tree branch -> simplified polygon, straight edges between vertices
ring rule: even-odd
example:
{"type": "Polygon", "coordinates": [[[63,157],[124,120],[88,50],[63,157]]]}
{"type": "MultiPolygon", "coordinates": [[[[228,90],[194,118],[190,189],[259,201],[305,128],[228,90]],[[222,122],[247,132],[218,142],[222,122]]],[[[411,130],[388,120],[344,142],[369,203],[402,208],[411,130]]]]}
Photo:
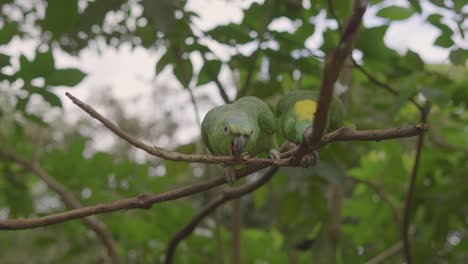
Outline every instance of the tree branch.
{"type": "MultiPolygon", "coordinates": [[[[357,63],[351,55],[350,57],[354,67],[357,69],[368,78],[368,80],[385,90],[394,95],[399,95],[400,93],[399,91],[388,84],[379,80],[362,66],[357,63]]],[[[331,15],[335,20],[337,22],[339,31],[342,31],[342,28],[341,23],[335,12],[333,2],[333,0],[328,0],[328,10],[331,15]]],[[[414,104],[421,112],[423,108],[414,98],[413,98],[409,98],[408,100],[414,104]]]]}
{"type": "MultiPolygon", "coordinates": [[[[220,95],[225,103],[227,104],[231,103],[231,99],[230,101],[228,94],[227,96],[226,90],[219,80],[218,76],[213,76],[215,75],[211,72],[208,72],[215,83],[218,89],[220,95]]],[[[207,60],[205,54],[202,52],[200,52],[202,58],[204,63],[205,64],[207,60]]]]}
{"type": "Polygon", "coordinates": [[[385,260],[386,259],[398,253],[403,247],[403,244],[400,240],[399,242],[392,246],[373,258],[366,262],[366,264],[378,264],[385,260]]]}
{"type": "MultiPolygon", "coordinates": [[[[379,80],[368,71],[362,66],[360,65],[352,58],[352,62],[355,68],[357,69],[368,78],[368,80],[392,94],[395,95],[399,95],[400,93],[399,91],[388,84],[379,80]]],[[[423,107],[412,97],[407,99],[421,111],[423,110],[423,107]]]]}
{"type": "MultiPolygon", "coordinates": [[[[99,204],[54,214],[47,216],[37,218],[0,221],[0,230],[26,229],[49,225],[93,215],[129,209],[142,208],[148,209],[153,204],[177,199],[199,193],[226,183],[225,177],[218,177],[174,190],[156,194],[145,193],[137,196],[112,202],[99,204]]],[[[167,151],[161,148],[150,146],[134,138],[119,128],[112,122],[97,112],[92,108],[66,92],[67,96],[77,105],[93,117],[98,120],[114,133],[134,146],[145,151],[150,154],[165,159],[178,161],[211,163],[238,164],[230,157],[222,156],[200,155],[191,155],[167,151]]],[[[422,133],[428,127],[424,124],[419,124],[412,126],[380,130],[369,130],[359,131],[349,128],[345,128],[329,133],[323,137],[322,141],[317,144],[316,149],[334,141],[348,141],[352,140],[373,141],[407,137],[411,137],[422,133]]],[[[283,159],[278,161],[270,159],[247,159],[240,163],[248,166],[240,170],[236,171],[236,179],[239,179],[259,170],[271,166],[296,166],[293,160],[289,158],[298,152],[299,147],[295,147],[293,150],[284,152],[279,156],[283,159]]]]}
{"type": "Polygon", "coordinates": [[[340,39],[339,44],[325,60],[325,66],[323,71],[317,110],[312,125],[312,133],[310,127],[306,131],[302,142],[296,155],[297,160],[310,150],[311,146],[313,149],[320,141],[325,132],[327,125],[328,114],[333,94],[334,85],[342,69],[346,59],[352,51],[354,41],[359,27],[368,4],[368,0],[356,0],[353,7],[353,11],[351,16],[348,20],[340,39]]]}
{"type": "MultiPolygon", "coordinates": [[[[280,160],[261,158],[245,158],[241,161],[236,161],[230,156],[194,155],[168,151],[158,147],[154,147],[144,143],[135,138],[119,128],[111,121],[100,114],[91,107],[67,92],[66,94],[72,101],[75,104],[91,116],[99,121],[115,134],[137,148],[141,149],[151,155],[168,160],[189,162],[212,163],[230,165],[239,164],[260,166],[264,167],[269,166],[289,166],[293,164],[289,158],[293,152],[282,153],[280,160]]],[[[332,141],[349,141],[354,140],[375,141],[405,137],[411,137],[419,134],[428,127],[423,124],[418,124],[413,126],[381,130],[367,130],[359,131],[349,128],[344,128],[328,134],[324,136],[324,140],[318,145],[322,146],[332,141]]],[[[298,151],[297,148],[294,152],[298,151]]]]}
{"type": "MultiPolygon", "coordinates": [[[[208,180],[174,190],[156,194],[144,193],[134,197],[118,200],[113,202],[98,204],[49,215],[47,216],[27,219],[7,220],[0,220],[0,230],[30,229],[45,226],[94,215],[112,212],[139,208],[144,209],[150,209],[153,204],[183,198],[212,188],[226,183],[227,179],[224,177],[217,177],[208,180]]],[[[236,180],[240,179],[254,172],[267,167],[267,165],[258,165],[256,166],[250,166],[237,171],[236,172],[236,180]]]]}
{"type": "Polygon", "coordinates": [[[279,168],[273,167],[267,170],[258,180],[252,183],[246,184],[240,187],[235,188],[226,190],[215,199],[211,201],[208,205],[195,215],[194,218],[175,235],[170,242],[166,252],[166,258],[165,263],[167,264],[172,263],[173,257],[178,244],[192,233],[198,224],[207,216],[212,213],[215,209],[219,207],[225,203],[231,200],[239,198],[249,193],[254,191],[268,182],[276,172],[279,168]]]}
{"type": "Polygon", "coordinates": [[[373,189],[382,200],[386,203],[387,203],[390,208],[396,223],[397,227],[400,228],[401,224],[401,222],[399,212],[396,205],[393,203],[388,195],[381,186],[373,182],[366,180],[357,178],[352,176],[348,176],[348,178],[359,184],[364,184],[373,189]]]}
{"type": "MultiPolygon", "coordinates": [[[[421,133],[418,137],[416,149],[415,159],[410,179],[410,184],[407,191],[406,196],[403,214],[402,223],[401,238],[403,241],[403,247],[407,263],[410,264],[412,263],[411,247],[409,237],[409,228],[410,222],[411,204],[412,200],[415,190],[417,177],[421,155],[424,142],[424,133],[421,133]]],[[[427,104],[421,111],[421,122],[427,123],[427,117],[430,110],[430,104],[427,104]]]]}
{"type": "Polygon", "coordinates": [[[70,98],[74,104],[75,104],[91,116],[99,121],[110,130],[118,136],[134,146],[146,152],[151,155],[167,160],[191,162],[212,163],[230,165],[238,164],[251,165],[257,164],[272,165],[284,165],[287,160],[277,160],[257,158],[245,159],[242,161],[237,161],[230,156],[193,155],[168,151],[158,147],[153,147],[138,140],[116,126],[113,122],[106,118],[96,111],[90,106],[84,103],[69,93],[67,91],[66,96],[70,98]]]}
{"type": "MultiPolygon", "coordinates": [[[[35,163],[22,158],[10,151],[0,150],[0,158],[16,163],[23,167],[25,169],[31,172],[41,179],[50,189],[56,193],[67,207],[75,209],[83,207],[82,205],[76,197],[62,185],[58,182],[39,166],[35,163]]],[[[112,235],[103,222],[94,217],[87,217],[82,219],[82,222],[90,229],[94,231],[101,242],[106,248],[108,256],[112,263],[120,263],[120,259],[117,253],[115,241],[113,240],[112,235]]]]}

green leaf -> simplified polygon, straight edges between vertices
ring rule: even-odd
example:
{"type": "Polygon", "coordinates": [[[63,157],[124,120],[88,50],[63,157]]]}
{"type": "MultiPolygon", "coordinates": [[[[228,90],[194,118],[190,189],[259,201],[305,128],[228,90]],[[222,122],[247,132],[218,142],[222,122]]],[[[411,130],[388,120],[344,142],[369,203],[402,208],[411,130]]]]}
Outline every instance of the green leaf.
{"type": "Polygon", "coordinates": [[[468,60],[468,51],[467,49],[457,48],[459,49],[452,50],[449,57],[452,63],[453,63],[456,65],[465,65],[467,60],[468,60]]]}
{"type": "Polygon", "coordinates": [[[18,35],[19,34],[18,27],[18,23],[16,22],[11,22],[4,24],[3,28],[0,31],[0,45],[8,44],[14,36],[18,35]]]}
{"type": "Polygon", "coordinates": [[[79,70],[74,68],[66,68],[64,69],[58,69],[51,73],[50,75],[46,76],[46,84],[52,86],[67,86],[71,87],[75,86],[81,82],[86,76],[86,74],[79,70]]]}
{"type": "Polygon", "coordinates": [[[20,68],[18,72],[18,76],[22,78],[24,80],[25,84],[27,84],[35,77],[34,74],[32,63],[32,62],[29,61],[26,56],[22,55],[21,55],[19,59],[20,64],[20,68]]]}
{"type": "Polygon", "coordinates": [[[142,27],[138,27],[135,31],[135,35],[140,37],[141,43],[142,46],[146,48],[150,47],[151,45],[155,43],[157,38],[157,34],[155,26],[152,24],[147,24],[146,26],[142,27]]]}
{"type": "Polygon", "coordinates": [[[434,45],[439,46],[445,48],[449,48],[454,45],[454,41],[452,40],[451,35],[450,35],[443,33],[435,40],[434,45]]]}
{"type": "Polygon", "coordinates": [[[414,52],[410,50],[408,50],[408,51],[405,57],[406,57],[406,59],[412,67],[412,69],[417,70],[423,70],[425,65],[423,60],[420,58],[419,54],[414,52]]]}
{"type": "Polygon", "coordinates": [[[179,63],[174,64],[173,72],[177,79],[182,85],[184,89],[188,89],[188,87],[193,75],[193,67],[191,62],[190,59],[183,59],[181,58],[179,63]]]}
{"type": "Polygon", "coordinates": [[[407,19],[412,16],[413,12],[413,9],[399,6],[390,6],[382,9],[378,11],[376,15],[380,17],[392,20],[403,20],[407,19]]]}
{"type": "Polygon", "coordinates": [[[36,115],[27,113],[23,113],[23,116],[27,119],[39,125],[43,126],[47,126],[47,123],[44,122],[41,117],[40,117],[36,115]]]}
{"type": "Polygon", "coordinates": [[[3,54],[0,53],[0,69],[4,67],[9,65],[10,63],[10,56],[3,54]]]}
{"type": "Polygon", "coordinates": [[[205,60],[203,67],[202,67],[198,76],[197,86],[200,86],[208,83],[214,80],[219,75],[221,68],[222,64],[220,61],[216,60],[207,60],[206,62],[205,60]]]}
{"type": "Polygon", "coordinates": [[[61,36],[67,32],[71,31],[77,24],[79,18],[78,9],[78,0],[48,0],[44,19],[42,22],[42,27],[46,30],[50,31],[55,39],[57,39],[61,36]]]}
{"type": "Polygon", "coordinates": [[[156,75],[157,75],[163,71],[167,65],[174,63],[174,59],[171,52],[166,51],[166,53],[160,58],[156,64],[155,68],[156,70],[156,75]]]}
{"type": "Polygon", "coordinates": [[[369,58],[379,60],[385,59],[389,57],[390,53],[384,42],[384,37],[388,28],[388,25],[384,25],[379,27],[367,28],[363,28],[358,37],[356,44],[356,48],[360,49],[364,54],[363,54],[365,58],[369,58]]]}
{"type": "Polygon", "coordinates": [[[421,4],[420,6],[419,0],[409,0],[410,3],[412,7],[413,8],[419,13],[423,12],[422,11],[421,4]]]}
{"type": "Polygon", "coordinates": [[[238,24],[230,23],[232,24],[222,25],[218,26],[211,30],[207,32],[207,35],[211,36],[217,41],[226,44],[243,44],[254,40],[249,36],[249,32],[247,27],[238,24]]]}
{"type": "Polygon", "coordinates": [[[51,48],[48,51],[44,52],[37,51],[36,54],[34,61],[32,63],[32,69],[34,72],[34,77],[43,76],[45,77],[54,71],[54,59],[51,48]]]}
{"type": "Polygon", "coordinates": [[[446,106],[449,102],[449,97],[444,91],[444,90],[436,88],[422,88],[420,92],[427,98],[431,101],[441,106],[446,106]]]}
{"type": "Polygon", "coordinates": [[[54,106],[62,108],[62,104],[60,98],[54,93],[47,90],[43,88],[39,93],[43,98],[46,101],[52,106],[54,106]]]}

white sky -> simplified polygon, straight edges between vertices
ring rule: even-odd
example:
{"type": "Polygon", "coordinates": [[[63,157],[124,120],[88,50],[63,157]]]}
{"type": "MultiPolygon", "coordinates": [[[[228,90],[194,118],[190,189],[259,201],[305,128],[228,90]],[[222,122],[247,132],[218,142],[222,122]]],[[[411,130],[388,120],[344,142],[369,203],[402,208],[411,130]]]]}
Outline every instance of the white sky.
{"type": "MultiPolygon", "coordinates": [[[[65,116],[75,116],[81,111],[70,102],[63,95],[66,90],[82,99],[93,94],[95,87],[110,86],[117,97],[123,100],[140,95],[148,95],[155,87],[149,83],[154,77],[156,60],[160,56],[155,52],[150,52],[141,48],[131,50],[127,45],[117,50],[105,47],[100,55],[89,49],[85,49],[77,59],[57,50],[54,51],[57,67],[77,67],[89,74],[86,79],[75,88],[59,88],[64,104],[65,116]]],[[[385,39],[387,45],[403,53],[408,49],[418,52],[425,61],[435,63],[446,62],[448,54],[448,50],[432,46],[435,39],[439,34],[438,30],[426,23],[420,15],[414,15],[409,19],[399,22],[393,23],[387,32],[385,39]]],[[[240,22],[242,18],[241,8],[249,6],[250,1],[191,0],[188,4],[188,8],[197,12],[201,18],[196,21],[198,27],[204,29],[230,22],[240,22]]],[[[33,42],[15,40],[8,47],[0,48],[0,51],[5,51],[10,54],[27,54],[31,58],[34,52],[35,46],[33,42]]],[[[184,133],[180,133],[180,142],[186,142],[199,135],[194,116],[189,106],[182,114],[190,120],[183,125],[188,128],[184,133]]],[[[213,105],[222,103],[213,84],[195,89],[195,95],[209,94],[213,98],[214,104],[200,106],[202,117],[213,105]]],[[[145,104],[137,103],[130,103],[127,107],[134,114],[140,114],[151,119],[151,114],[145,104]]],[[[367,11],[364,19],[365,25],[371,25],[379,23],[379,19],[375,18],[376,8],[367,11]]],[[[156,83],[167,82],[176,84],[167,71],[156,78],[156,83]]],[[[189,98],[186,92],[180,89],[179,102],[186,105],[190,104],[189,98]]],[[[322,41],[318,36],[310,39],[307,43],[310,47],[317,47],[322,41]]],[[[221,78],[223,83],[230,84],[226,74],[222,74],[221,78]]],[[[279,29],[288,27],[279,22],[275,27],[279,29]]],[[[223,50],[218,49],[219,56],[226,57],[223,50]]],[[[228,91],[233,95],[233,88],[228,91]]],[[[196,66],[201,62],[195,61],[196,66]]],[[[317,29],[324,28],[318,25],[317,29]]],[[[80,113],[78,115],[85,116],[80,113]]]]}

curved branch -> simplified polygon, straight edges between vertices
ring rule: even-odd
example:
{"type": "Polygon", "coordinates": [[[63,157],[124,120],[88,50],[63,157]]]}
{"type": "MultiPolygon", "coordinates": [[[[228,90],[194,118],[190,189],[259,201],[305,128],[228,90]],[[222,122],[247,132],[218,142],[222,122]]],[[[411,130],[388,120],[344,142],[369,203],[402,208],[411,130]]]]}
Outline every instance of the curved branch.
{"type": "MultiPolygon", "coordinates": [[[[41,179],[50,189],[57,193],[63,202],[67,207],[76,209],[82,207],[82,205],[77,198],[62,185],[58,182],[39,166],[35,163],[24,159],[12,152],[8,151],[0,150],[0,158],[16,163],[23,167],[25,169],[31,172],[41,179]]],[[[90,229],[94,231],[99,239],[106,248],[109,257],[112,263],[120,263],[120,259],[117,253],[116,245],[111,233],[107,228],[104,223],[93,217],[87,217],[82,219],[83,223],[90,229]]]]}
{"type": "Polygon", "coordinates": [[[239,198],[249,193],[254,191],[268,182],[276,172],[279,168],[273,167],[267,170],[257,181],[252,183],[246,184],[240,187],[226,190],[219,196],[213,200],[197,214],[193,218],[189,223],[177,232],[170,242],[166,252],[166,258],[165,263],[167,264],[172,263],[173,257],[178,243],[184,239],[192,233],[196,227],[204,218],[210,214],[216,209],[225,203],[231,200],[239,198]]]}
{"type": "MultiPolygon", "coordinates": [[[[157,194],[145,193],[139,195],[135,197],[118,200],[113,202],[98,204],[49,215],[47,216],[27,219],[7,220],[0,220],[0,230],[6,230],[29,229],[45,226],[94,215],[112,212],[139,208],[144,209],[150,209],[153,204],[174,200],[189,196],[212,188],[226,183],[227,181],[226,177],[217,177],[212,179],[177,189],[157,194]]],[[[266,165],[259,165],[255,166],[252,166],[236,171],[236,180],[240,179],[254,172],[267,167],[266,165]]]]}
{"type": "Polygon", "coordinates": [[[186,154],[168,151],[158,147],[154,147],[144,143],[135,138],[119,128],[111,121],[103,116],[92,108],[92,107],[86,104],[67,92],[66,96],[70,98],[72,102],[86,112],[91,116],[99,121],[110,130],[118,136],[134,146],[146,152],[151,155],[159,157],[166,160],[179,161],[192,162],[213,163],[229,165],[239,164],[250,165],[275,165],[280,166],[285,164],[287,160],[278,160],[257,158],[245,159],[242,161],[237,161],[230,156],[195,155],[186,154]]]}
{"type": "Polygon", "coordinates": [[[312,133],[310,133],[310,129],[308,129],[309,133],[305,136],[296,156],[298,158],[307,153],[310,147],[318,144],[325,132],[327,125],[327,118],[333,94],[334,85],[337,80],[346,59],[352,51],[355,38],[368,4],[368,0],[356,0],[353,7],[353,11],[351,17],[349,18],[343,31],[338,45],[326,59],[321,84],[317,110],[312,125],[312,133]]]}

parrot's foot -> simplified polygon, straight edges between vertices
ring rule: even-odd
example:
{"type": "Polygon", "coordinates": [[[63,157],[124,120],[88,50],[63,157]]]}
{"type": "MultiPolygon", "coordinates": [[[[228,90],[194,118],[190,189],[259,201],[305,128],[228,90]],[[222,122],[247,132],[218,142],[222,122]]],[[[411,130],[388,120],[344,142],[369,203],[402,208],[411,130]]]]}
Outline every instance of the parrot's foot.
{"type": "Polygon", "coordinates": [[[236,172],[234,168],[232,167],[226,167],[224,170],[224,176],[227,182],[227,183],[232,184],[236,182],[236,172]]]}
{"type": "Polygon", "coordinates": [[[270,158],[275,160],[279,160],[281,159],[280,154],[280,152],[279,151],[275,149],[271,149],[269,152],[269,156],[270,158]]]}
{"type": "Polygon", "coordinates": [[[306,168],[310,167],[311,166],[316,164],[319,160],[319,154],[317,151],[313,151],[312,153],[307,154],[303,156],[300,162],[300,166],[306,168]]]}
{"type": "Polygon", "coordinates": [[[248,152],[245,152],[241,154],[241,160],[246,160],[250,158],[250,154],[249,156],[248,152]]]}

